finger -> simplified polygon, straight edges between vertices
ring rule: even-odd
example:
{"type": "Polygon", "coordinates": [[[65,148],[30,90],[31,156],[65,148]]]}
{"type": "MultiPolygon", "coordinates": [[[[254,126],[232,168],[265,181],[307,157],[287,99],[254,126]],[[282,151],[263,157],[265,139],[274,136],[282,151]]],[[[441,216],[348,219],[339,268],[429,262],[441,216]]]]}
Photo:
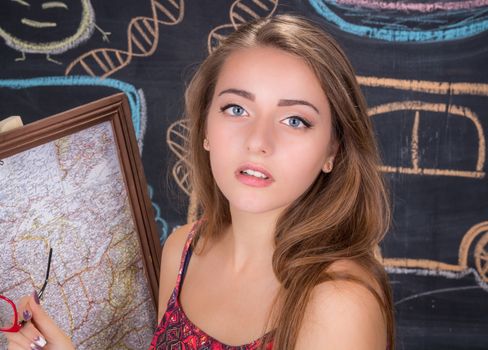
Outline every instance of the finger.
{"type": "Polygon", "coordinates": [[[21,299],[16,303],[17,309],[18,309],[20,314],[19,317],[22,321],[23,311],[28,310],[32,316],[32,312],[31,314],[30,309],[28,306],[29,301],[31,298],[31,296],[29,295],[21,297],[21,299]]]}
{"type": "Polygon", "coordinates": [[[10,350],[24,350],[27,348],[25,348],[20,345],[16,343],[12,342],[9,341],[7,349],[10,350]]]}
{"type": "Polygon", "coordinates": [[[37,294],[34,294],[28,298],[28,302],[25,307],[29,309],[32,313],[32,318],[31,320],[33,324],[45,337],[48,342],[65,336],[64,334],[56,324],[51,318],[44,310],[39,303],[39,299],[37,298],[37,294]]]}
{"type": "Polygon", "coordinates": [[[11,348],[20,347],[20,348],[25,350],[30,348],[30,342],[20,331],[18,332],[12,332],[6,333],[7,341],[8,339],[9,349],[11,348]]]}
{"type": "Polygon", "coordinates": [[[39,350],[43,348],[47,343],[46,339],[45,339],[39,331],[32,323],[33,322],[29,322],[24,325],[20,331],[20,333],[22,333],[25,338],[29,340],[29,343],[30,349],[37,350],[39,350]]]}
{"type": "Polygon", "coordinates": [[[30,349],[30,340],[25,337],[22,333],[18,332],[7,333],[6,335],[8,342],[8,349],[12,349],[17,348],[24,349],[22,350],[30,349]]]}
{"type": "Polygon", "coordinates": [[[18,344],[21,348],[26,349],[41,350],[47,343],[44,338],[31,322],[27,322],[27,323],[23,325],[19,332],[9,333],[7,334],[7,338],[10,344],[18,344]]]}

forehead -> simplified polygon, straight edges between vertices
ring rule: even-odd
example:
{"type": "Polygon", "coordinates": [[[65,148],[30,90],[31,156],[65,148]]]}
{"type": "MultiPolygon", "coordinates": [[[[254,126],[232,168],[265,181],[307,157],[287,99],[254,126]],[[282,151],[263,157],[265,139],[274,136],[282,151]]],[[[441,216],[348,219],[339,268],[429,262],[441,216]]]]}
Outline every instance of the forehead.
{"type": "Polygon", "coordinates": [[[268,47],[255,47],[236,50],[231,53],[224,63],[217,80],[217,94],[220,89],[233,88],[240,88],[256,94],[258,100],[260,96],[282,98],[295,98],[312,99],[316,103],[327,104],[327,99],[318,79],[312,70],[304,59],[276,48],[268,47]]]}

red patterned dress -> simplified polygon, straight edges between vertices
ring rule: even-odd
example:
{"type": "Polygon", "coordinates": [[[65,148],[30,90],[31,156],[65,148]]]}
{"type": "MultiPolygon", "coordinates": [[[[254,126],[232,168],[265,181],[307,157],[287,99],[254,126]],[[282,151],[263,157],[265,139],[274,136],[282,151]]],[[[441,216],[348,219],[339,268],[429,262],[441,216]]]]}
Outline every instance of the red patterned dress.
{"type": "MultiPolygon", "coordinates": [[[[168,302],[166,311],[154,334],[149,350],[255,350],[260,348],[264,338],[268,337],[270,333],[248,344],[237,346],[232,346],[224,344],[207,334],[200,329],[188,319],[181,306],[179,300],[179,294],[190,259],[192,252],[190,244],[194,235],[195,226],[189,234],[182,255],[181,263],[175,288],[168,302]]],[[[272,350],[272,341],[266,344],[266,350],[272,350]]]]}

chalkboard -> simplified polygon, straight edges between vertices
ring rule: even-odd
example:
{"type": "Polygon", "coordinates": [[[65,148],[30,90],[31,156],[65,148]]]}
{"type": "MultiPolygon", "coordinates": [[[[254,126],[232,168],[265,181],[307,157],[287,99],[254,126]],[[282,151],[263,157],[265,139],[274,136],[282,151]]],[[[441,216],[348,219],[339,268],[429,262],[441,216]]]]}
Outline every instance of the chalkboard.
{"type": "Polygon", "coordinates": [[[367,99],[384,161],[383,171],[390,185],[394,208],[393,224],[381,247],[381,257],[393,285],[397,322],[397,349],[488,349],[488,185],[486,171],[486,132],[488,125],[488,5],[486,1],[465,1],[281,0],[206,0],[82,1],[51,5],[25,1],[7,1],[0,14],[1,57],[0,98],[2,116],[21,115],[26,123],[117,92],[124,92],[128,97],[156,220],[162,243],[174,227],[186,222],[192,206],[181,145],[188,129],[181,121],[184,88],[196,67],[220,39],[248,20],[283,13],[293,13],[312,18],[337,39],[350,58],[367,99]]]}

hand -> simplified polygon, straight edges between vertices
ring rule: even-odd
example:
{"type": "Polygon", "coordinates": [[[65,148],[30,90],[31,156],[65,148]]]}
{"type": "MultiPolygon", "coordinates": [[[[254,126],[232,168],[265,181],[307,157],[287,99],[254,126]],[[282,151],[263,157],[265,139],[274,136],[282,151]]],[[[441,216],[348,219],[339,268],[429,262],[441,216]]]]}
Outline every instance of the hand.
{"type": "Polygon", "coordinates": [[[8,340],[8,350],[74,350],[74,347],[70,339],[56,324],[41,307],[38,303],[37,295],[22,297],[17,308],[24,321],[26,321],[19,332],[13,333],[5,333],[8,340]]]}

